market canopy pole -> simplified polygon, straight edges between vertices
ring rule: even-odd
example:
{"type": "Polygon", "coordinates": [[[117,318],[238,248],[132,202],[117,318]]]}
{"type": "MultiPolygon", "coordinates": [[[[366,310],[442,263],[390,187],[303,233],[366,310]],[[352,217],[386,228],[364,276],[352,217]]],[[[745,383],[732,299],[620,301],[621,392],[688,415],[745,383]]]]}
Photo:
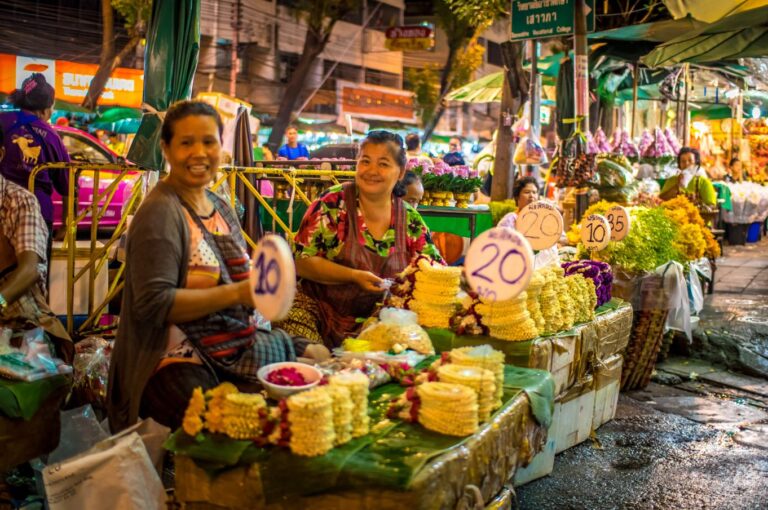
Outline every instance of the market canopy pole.
{"type": "Polygon", "coordinates": [[[636,112],[637,110],[638,98],[639,74],[639,63],[635,62],[633,66],[633,95],[632,108],[631,121],[630,134],[631,138],[634,138],[635,134],[636,112]]]}
{"type": "Polygon", "coordinates": [[[587,24],[586,17],[588,13],[585,0],[576,0],[574,3],[574,52],[575,78],[574,82],[575,90],[575,116],[577,120],[577,129],[582,130],[589,130],[589,100],[588,77],[587,35],[587,24]]]}
{"type": "Polygon", "coordinates": [[[163,159],[160,149],[160,130],[165,112],[175,101],[191,98],[192,83],[198,61],[200,42],[200,0],[154,0],[151,17],[147,31],[147,45],[145,55],[143,105],[144,114],[137,134],[126,158],[142,167],[159,170],[163,167],[163,159]]]}

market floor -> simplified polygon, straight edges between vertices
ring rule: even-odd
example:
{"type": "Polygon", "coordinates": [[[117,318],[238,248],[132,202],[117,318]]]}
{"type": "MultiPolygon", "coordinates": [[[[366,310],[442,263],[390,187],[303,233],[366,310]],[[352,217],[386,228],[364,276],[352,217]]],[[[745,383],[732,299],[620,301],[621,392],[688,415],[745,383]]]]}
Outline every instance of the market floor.
{"type": "Polygon", "coordinates": [[[687,357],[676,357],[657,367],[657,379],[667,385],[652,383],[646,390],[621,394],[615,419],[596,431],[594,438],[557,456],[552,475],[517,488],[519,508],[540,510],[675,509],[743,510],[768,509],[768,298],[768,238],[758,243],[726,248],[718,264],[714,294],[705,296],[705,305],[693,344],[687,348],[687,357]]]}

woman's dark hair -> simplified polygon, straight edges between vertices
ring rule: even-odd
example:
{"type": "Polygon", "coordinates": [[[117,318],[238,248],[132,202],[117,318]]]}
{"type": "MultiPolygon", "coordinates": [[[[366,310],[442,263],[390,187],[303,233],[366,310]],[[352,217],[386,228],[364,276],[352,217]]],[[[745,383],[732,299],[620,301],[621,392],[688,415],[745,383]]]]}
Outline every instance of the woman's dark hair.
{"type": "Polygon", "coordinates": [[[415,133],[411,133],[406,136],[405,141],[406,146],[408,151],[413,151],[418,149],[421,143],[419,135],[415,133]]]}
{"type": "Polygon", "coordinates": [[[9,97],[9,102],[17,108],[34,112],[42,111],[53,106],[55,97],[55,88],[48,83],[43,74],[38,73],[34,73],[24,80],[20,88],[13,91],[9,97]]]}
{"type": "Polygon", "coordinates": [[[731,167],[736,163],[740,161],[738,157],[734,157],[730,160],[729,165],[729,167],[731,167]]]}
{"type": "Polygon", "coordinates": [[[223,123],[216,109],[210,104],[200,101],[193,101],[185,100],[174,103],[166,113],[161,130],[161,138],[165,144],[170,144],[173,137],[173,125],[180,120],[190,116],[208,116],[214,118],[218,127],[220,137],[223,130],[223,123]]]}
{"type": "Polygon", "coordinates": [[[677,156],[677,164],[679,169],[680,165],[681,157],[685,154],[689,153],[694,155],[694,160],[696,165],[700,167],[701,161],[700,154],[698,150],[690,147],[682,147],[679,152],[677,156]]]}
{"type": "Polygon", "coordinates": [[[529,184],[533,184],[536,188],[538,193],[538,182],[533,176],[527,176],[522,178],[515,181],[513,189],[513,198],[517,201],[523,189],[529,184]]]}
{"type": "Polygon", "coordinates": [[[394,188],[393,193],[396,197],[404,197],[407,191],[407,187],[416,182],[420,182],[420,177],[412,171],[407,171],[402,179],[398,181],[394,188]]]}
{"type": "Polygon", "coordinates": [[[396,164],[402,169],[405,168],[407,161],[405,148],[403,146],[403,140],[400,135],[384,130],[369,131],[366,137],[360,144],[360,151],[362,151],[363,147],[368,144],[387,144],[390,148],[391,154],[395,160],[396,164]]]}

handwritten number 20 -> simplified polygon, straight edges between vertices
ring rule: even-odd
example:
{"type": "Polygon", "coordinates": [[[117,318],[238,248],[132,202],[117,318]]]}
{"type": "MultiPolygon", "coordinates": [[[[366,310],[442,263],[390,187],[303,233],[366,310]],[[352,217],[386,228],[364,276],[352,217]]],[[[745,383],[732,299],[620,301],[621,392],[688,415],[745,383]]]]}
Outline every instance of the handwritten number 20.
{"type": "Polygon", "coordinates": [[[255,264],[255,267],[258,272],[257,284],[255,290],[255,294],[275,294],[278,289],[280,281],[280,269],[276,259],[271,259],[267,264],[265,261],[265,257],[264,253],[260,253],[255,264]],[[274,275],[271,279],[270,275],[274,275]]]}
{"type": "Polygon", "coordinates": [[[494,251],[493,255],[490,260],[476,270],[472,272],[472,276],[479,278],[487,282],[492,283],[499,280],[507,284],[512,285],[516,284],[527,271],[526,261],[522,254],[516,249],[510,249],[504,254],[495,269],[498,273],[498,278],[492,278],[488,276],[485,270],[493,265],[499,257],[500,251],[497,245],[493,244],[487,244],[482,248],[481,253],[490,249],[494,251]],[[509,258],[519,257],[520,263],[518,274],[513,278],[507,278],[504,269],[509,258]]]}

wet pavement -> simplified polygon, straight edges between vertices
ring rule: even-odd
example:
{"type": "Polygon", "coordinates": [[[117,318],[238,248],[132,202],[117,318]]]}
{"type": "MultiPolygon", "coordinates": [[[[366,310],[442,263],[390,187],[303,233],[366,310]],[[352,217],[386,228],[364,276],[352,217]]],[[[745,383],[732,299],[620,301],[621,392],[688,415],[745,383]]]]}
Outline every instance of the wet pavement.
{"type": "Polygon", "coordinates": [[[684,357],[674,357],[658,365],[654,380],[665,384],[651,383],[645,390],[621,394],[615,419],[596,430],[593,439],[557,455],[552,475],[517,488],[519,508],[540,510],[661,509],[684,509],[739,510],[768,509],[768,242],[768,238],[760,243],[728,248],[718,262],[714,294],[705,296],[705,306],[692,345],[683,347],[684,357]]]}

